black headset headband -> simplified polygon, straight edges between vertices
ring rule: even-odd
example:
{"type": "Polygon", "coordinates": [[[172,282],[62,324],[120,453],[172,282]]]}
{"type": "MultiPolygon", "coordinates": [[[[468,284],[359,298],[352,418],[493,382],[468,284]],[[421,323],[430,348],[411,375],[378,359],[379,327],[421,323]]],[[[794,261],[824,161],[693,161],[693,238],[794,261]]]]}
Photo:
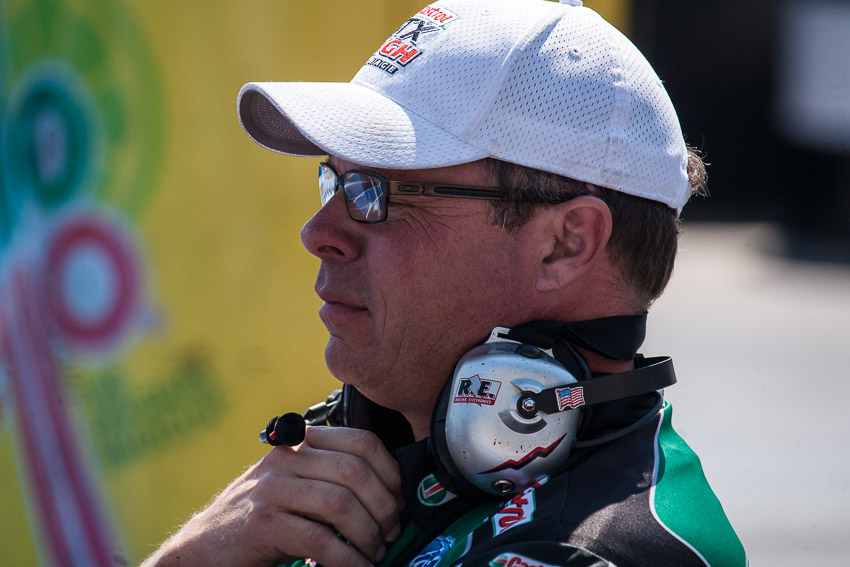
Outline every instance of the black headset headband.
{"type": "Polygon", "coordinates": [[[645,359],[639,368],[622,373],[592,377],[571,345],[582,347],[613,360],[634,360],[644,339],[647,313],[637,315],[611,317],[573,323],[564,323],[553,321],[535,321],[512,328],[501,336],[543,349],[551,349],[554,357],[572,371],[578,366],[580,370],[575,377],[581,382],[575,385],[549,388],[538,393],[528,392],[523,395],[521,402],[528,399],[533,401],[532,407],[539,411],[554,413],[660,390],[676,383],[672,360],[668,357],[645,359]]]}
{"type": "Polygon", "coordinates": [[[583,348],[612,360],[633,360],[645,339],[646,331],[647,311],[637,315],[616,316],[584,321],[568,323],[554,321],[538,320],[511,328],[504,337],[524,343],[528,343],[546,349],[553,349],[555,358],[559,359],[557,351],[558,346],[565,341],[573,345],[583,348]]]}

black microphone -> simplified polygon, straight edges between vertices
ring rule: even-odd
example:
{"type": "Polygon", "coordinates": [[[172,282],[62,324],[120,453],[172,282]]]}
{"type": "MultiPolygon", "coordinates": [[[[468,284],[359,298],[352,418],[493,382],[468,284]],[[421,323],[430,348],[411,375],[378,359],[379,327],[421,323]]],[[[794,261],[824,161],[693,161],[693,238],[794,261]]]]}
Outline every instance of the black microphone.
{"type": "Polygon", "coordinates": [[[259,437],[260,441],[273,446],[286,445],[291,447],[298,445],[304,441],[306,430],[306,423],[304,417],[297,413],[291,412],[280,416],[276,416],[270,419],[265,429],[260,432],[259,437]]]}

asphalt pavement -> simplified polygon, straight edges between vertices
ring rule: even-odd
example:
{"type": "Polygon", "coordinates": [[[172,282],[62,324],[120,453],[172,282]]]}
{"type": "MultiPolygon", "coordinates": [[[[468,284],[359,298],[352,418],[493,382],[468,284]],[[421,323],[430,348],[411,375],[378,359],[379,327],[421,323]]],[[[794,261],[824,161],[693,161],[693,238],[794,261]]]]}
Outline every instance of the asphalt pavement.
{"type": "Polygon", "coordinates": [[[850,266],[793,260],[784,255],[781,235],[771,224],[686,224],[677,265],[668,292],[650,309],[649,332],[643,351],[647,356],[671,354],[680,381],[665,393],[674,406],[673,425],[701,457],[706,475],[744,544],[752,566],[780,567],[791,566],[845,567],[850,564],[850,432],[850,380],[843,364],[850,347],[850,266]]]}

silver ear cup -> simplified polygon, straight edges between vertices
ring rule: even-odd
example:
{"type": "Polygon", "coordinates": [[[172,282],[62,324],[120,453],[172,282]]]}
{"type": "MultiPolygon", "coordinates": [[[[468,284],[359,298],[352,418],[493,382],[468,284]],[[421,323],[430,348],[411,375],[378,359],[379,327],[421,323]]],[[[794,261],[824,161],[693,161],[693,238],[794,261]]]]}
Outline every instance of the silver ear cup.
{"type": "Polygon", "coordinates": [[[549,414],[538,411],[528,393],[538,393],[548,388],[576,382],[576,378],[550,355],[535,347],[504,340],[492,339],[486,343],[470,350],[457,364],[453,377],[446,410],[445,428],[446,446],[452,461],[464,478],[481,490],[494,495],[508,495],[522,490],[553,471],[567,459],[576,433],[579,417],[579,411],[567,411],[549,414]]]}

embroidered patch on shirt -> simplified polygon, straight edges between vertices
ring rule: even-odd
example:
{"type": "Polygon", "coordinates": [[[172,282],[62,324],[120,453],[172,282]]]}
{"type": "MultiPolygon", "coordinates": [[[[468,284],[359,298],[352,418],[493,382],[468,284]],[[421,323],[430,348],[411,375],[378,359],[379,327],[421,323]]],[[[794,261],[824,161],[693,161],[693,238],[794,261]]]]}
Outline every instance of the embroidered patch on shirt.
{"type": "Polygon", "coordinates": [[[510,553],[502,553],[489,562],[489,567],[554,567],[554,566],[531,559],[521,555],[510,553]]]}
{"type": "Polygon", "coordinates": [[[408,565],[408,567],[435,567],[446,553],[451,549],[455,542],[455,538],[451,536],[440,535],[423,549],[408,565]]]}
{"type": "Polygon", "coordinates": [[[417,495],[419,502],[426,506],[439,506],[455,498],[457,496],[443,487],[433,474],[428,474],[419,484],[417,491],[417,495]]]}
{"type": "Polygon", "coordinates": [[[536,508],[535,497],[534,492],[536,488],[532,486],[521,493],[513,497],[500,511],[493,515],[492,522],[494,533],[494,537],[499,535],[512,528],[532,521],[534,512],[536,508]]]}

